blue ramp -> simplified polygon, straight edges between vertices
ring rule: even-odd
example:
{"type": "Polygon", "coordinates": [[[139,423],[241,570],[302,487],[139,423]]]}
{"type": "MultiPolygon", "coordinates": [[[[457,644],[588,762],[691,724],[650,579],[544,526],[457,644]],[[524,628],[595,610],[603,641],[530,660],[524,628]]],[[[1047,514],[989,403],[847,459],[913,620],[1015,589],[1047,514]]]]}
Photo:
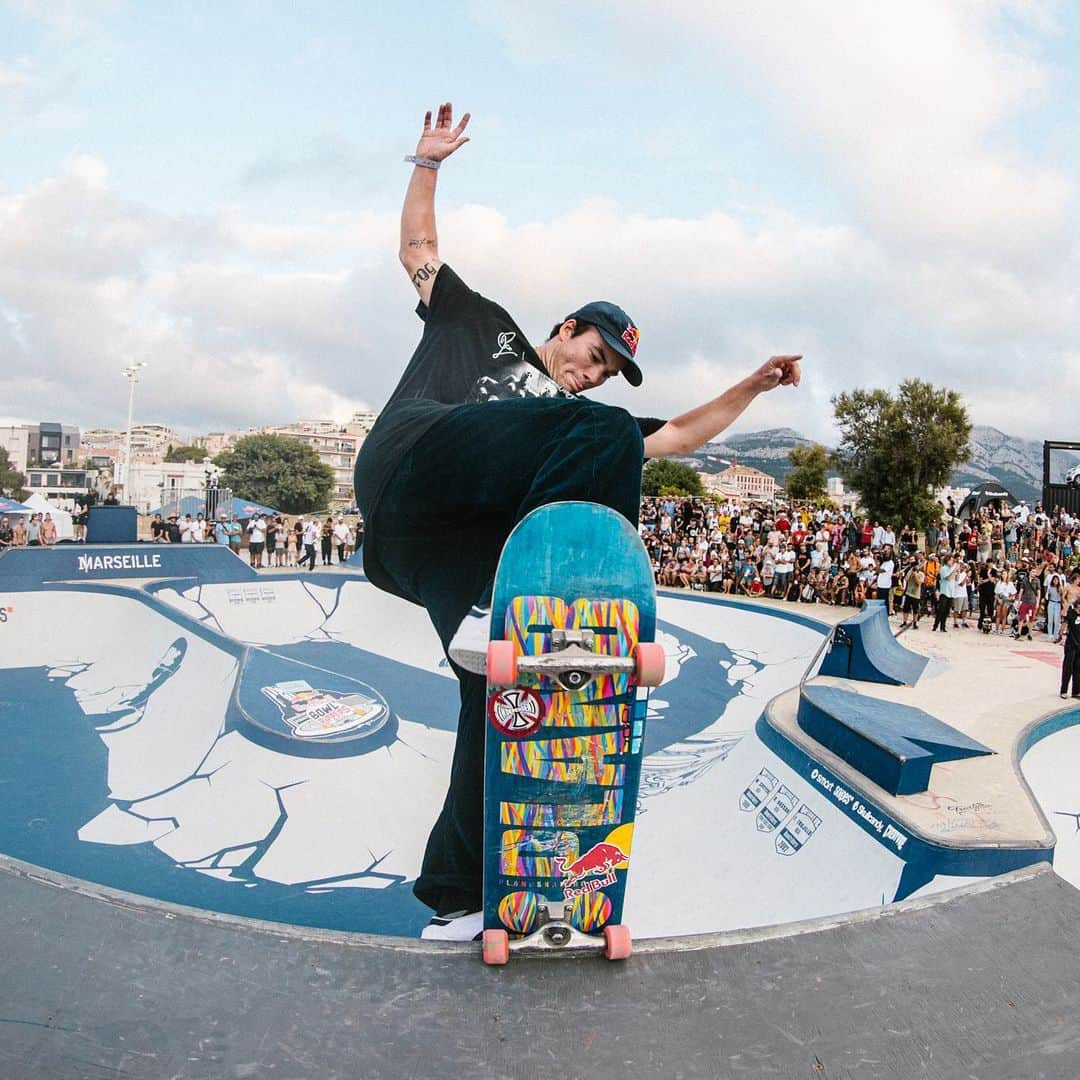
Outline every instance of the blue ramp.
{"type": "Polygon", "coordinates": [[[883,601],[866,602],[859,613],[834,627],[832,644],[822,663],[820,674],[843,678],[896,685],[914,686],[922,675],[929,659],[906,648],[898,642],[891,629],[883,601]]]}
{"type": "Polygon", "coordinates": [[[33,588],[51,582],[110,581],[121,579],[197,578],[201,583],[231,583],[257,580],[258,574],[224,544],[168,544],[136,543],[122,545],[61,544],[54,547],[10,549],[0,556],[0,588],[33,588]]]}
{"type": "Polygon", "coordinates": [[[806,685],[800,697],[798,721],[801,728],[869,779],[894,795],[916,794],[927,790],[933,764],[990,754],[994,751],[927,713],[914,707],[873,698],[830,686],[806,685]]]}

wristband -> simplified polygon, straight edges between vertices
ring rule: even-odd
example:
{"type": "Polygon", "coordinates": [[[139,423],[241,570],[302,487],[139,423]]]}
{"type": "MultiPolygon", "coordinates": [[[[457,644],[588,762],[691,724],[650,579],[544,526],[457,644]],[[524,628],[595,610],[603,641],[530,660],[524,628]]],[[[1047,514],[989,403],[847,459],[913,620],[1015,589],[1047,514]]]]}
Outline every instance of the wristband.
{"type": "Polygon", "coordinates": [[[424,157],[419,157],[415,155],[406,155],[403,161],[413,164],[417,166],[434,170],[438,170],[440,166],[440,162],[436,160],[424,157]]]}

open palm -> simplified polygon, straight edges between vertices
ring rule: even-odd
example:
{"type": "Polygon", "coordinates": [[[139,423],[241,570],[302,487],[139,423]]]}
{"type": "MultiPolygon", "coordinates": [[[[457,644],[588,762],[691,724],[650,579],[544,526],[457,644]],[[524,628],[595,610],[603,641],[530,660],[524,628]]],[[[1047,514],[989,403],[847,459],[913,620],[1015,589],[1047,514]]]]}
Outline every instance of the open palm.
{"type": "Polygon", "coordinates": [[[423,132],[417,146],[416,155],[436,161],[442,161],[469,140],[463,133],[470,119],[470,113],[465,113],[457,125],[453,126],[453,110],[450,101],[439,106],[434,127],[432,123],[432,114],[429,110],[425,116],[423,132]]]}

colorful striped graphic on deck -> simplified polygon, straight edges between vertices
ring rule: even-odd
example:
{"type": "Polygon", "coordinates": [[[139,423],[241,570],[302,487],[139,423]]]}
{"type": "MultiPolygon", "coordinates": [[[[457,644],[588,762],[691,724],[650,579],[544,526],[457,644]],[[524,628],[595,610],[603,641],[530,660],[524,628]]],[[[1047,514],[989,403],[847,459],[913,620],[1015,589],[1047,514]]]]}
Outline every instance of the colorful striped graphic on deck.
{"type": "Polygon", "coordinates": [[[502,772],[546,781],[579,784],[584,782],[605,786],[622,785],[625,775],[625,765],[621,763],[609,763],[605,758],[627,753],[627,737],[624,729],[565,739],[508,741],[501,744],[500,748],[502,772]]]}
{"type": "Polygon", "coordinates": [[[579,853],[579,838],[574,832],[535,832],[523,829],[508,829],[503,832],[500,851],[499,873],[509,877],[540,877],[549,878],[558,876],[553,860],[560,856],[569,861],[577,858],[579,853]]]}
{"type": "Polygon", "coordinates": [[[560,691],[552,694],[548,702],[548,710],[542,722],[544,727],[597,728],[614,728],[621,724],[625,715],[626,703],[591,704],[590,700],[593,696],[593,688],[591,684],[584,692],[560,691]]]}
{"type": "Polygon", "coordinates": [[[587,933],[593,932],[607,923],[611,916],[612,904],[609,898],[602,892],[596,892],[578,896],[573,899],[568,916],[570,923],[577,929],[587,933]]]}
{"type": "Polygon", "coordinates": [[[510,802],[504,801],[500,803],[500,823],[537,828],[550,827],[582,828],[621,823],[623,808],[623,793],[621,789],[605,793],[602,801],[598,803],[549,804],[525,802],[510,802]]]}
{"type": "Polygon", "coordinates": [[[543,897],[536,893],[524,891],[515,891],[504,896],[499,902],[497,910],[498,918],[508,930],[514,933],[529,933],[536,920],[539,906],[545,902],[543,897]]]}

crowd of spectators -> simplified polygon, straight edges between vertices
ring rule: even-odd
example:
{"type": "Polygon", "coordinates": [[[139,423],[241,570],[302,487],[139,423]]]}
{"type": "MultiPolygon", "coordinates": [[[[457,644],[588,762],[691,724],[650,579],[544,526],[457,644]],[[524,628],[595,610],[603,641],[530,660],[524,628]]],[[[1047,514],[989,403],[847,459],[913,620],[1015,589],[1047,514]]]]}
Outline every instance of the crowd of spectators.
{"type": "Polygon", "coordinates": [[[342,516],[328,515],[321,519],[315,515],[298,516],[292,524],[284,515],[256,514],[242,522],[237,515],[221,515],[215,520],[200,514],[165,517],[155,513],[150,527],[153,543],[212,543],[227,546],[239,556],[245,539],[250,565],[256,569],[307,566],[309,571],[315,569],[320,554],[322,566],[334,565],[334,554],[338,565],[345,564],[362,541],[362,525],[352,523],[342,516]]]}
{"type": "Polygon", "coordinates": [[[931,619],[936,632],[977,627],[985,632],[1029,638],[1034,630],[1059,643],[1063,636],[1062,616],[1080,596],[1080,519],[1059,508],[1049,515],[1041,506],[989,504],[961,517],[949,501],[940,520],[921,532],[911,524],[876,521],[839,509],[725,502],[713,499],[660,497],[642,500],[640,527],[658,585],[739,596],[772,598],[790,603],[859,607],[866,599],[881,599],[903,627],[918,628],[923,617],[931,619]]]}
{"type": "Polygon", "coordinates": [[[15,516],[13,520],[6,516],[0,518],[0,553],[10,547],[48,547],[57,543],[58,535],[56,525],[50,513],[32,513],[26,521],[23,515],[15,516]]]}

